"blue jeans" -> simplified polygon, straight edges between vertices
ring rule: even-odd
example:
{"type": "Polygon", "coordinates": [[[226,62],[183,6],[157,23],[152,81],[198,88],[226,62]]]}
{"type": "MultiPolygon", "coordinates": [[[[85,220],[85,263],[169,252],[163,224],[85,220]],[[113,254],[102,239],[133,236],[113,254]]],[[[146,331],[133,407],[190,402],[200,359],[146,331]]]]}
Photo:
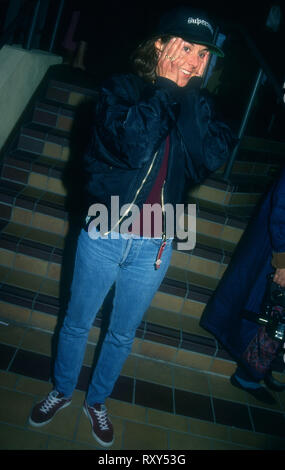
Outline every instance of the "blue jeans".
{"type": "Polygon", "coordinates": [[[71,297],[64,322],[60,332],[57,356],[55,366],[55,388],[66,397],[71,397],[77,383],[84,357],[87,339],[96,315],[111,287],[115,282],[115,293],[109,327],[103,343],[99,358],[89,386],[86,399],[88,404],[101,403],[110,395],[119,376],[123,365],[131,350],[136,331],[142,320],[144,315],[161,283],[165,275],[170,262],[172,251],[172,240],[168,240],[162,255],[162,263],[159,269],[155,269],[154,265],[161,241],[157,239],[131,238],[125,239],[120,235],[119,239],[104,238],[91,239],[86,231],[82,230],[79,237],[77,249],[73,279],[71,289],[71,297]]]}

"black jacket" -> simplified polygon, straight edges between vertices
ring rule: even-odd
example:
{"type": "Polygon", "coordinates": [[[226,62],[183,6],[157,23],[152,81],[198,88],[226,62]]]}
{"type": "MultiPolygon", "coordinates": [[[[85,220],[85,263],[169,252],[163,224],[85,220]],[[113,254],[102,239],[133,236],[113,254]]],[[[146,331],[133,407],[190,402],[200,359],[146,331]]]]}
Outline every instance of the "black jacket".
{"type": "Polygon", "coordinates": [[[96,105],[92,139],[85,156],[85,168],[87,175],[86,193],[88,206],[97,203],[104,204],[109,210],[112,196],[119,196],[120,205],[135,203],[140,209],[146,200],[158,173],[164,153],[165,141],[168,134],[170,138],[170,150],[168,162],[168,172],[164,187],[164,203],[181,204],[185,183],[192,184],[201,182],[207,175],[220,167],[228,159],[233,143],[232,133],[226,125],[215,118],[209,94],[193,85],[196,79],[191,79],[186,88],[178,87],[173,81],[159,77],[154,85],[149,83],[134,74],[112,76],[102,87],[99,99],[96,105]]]}

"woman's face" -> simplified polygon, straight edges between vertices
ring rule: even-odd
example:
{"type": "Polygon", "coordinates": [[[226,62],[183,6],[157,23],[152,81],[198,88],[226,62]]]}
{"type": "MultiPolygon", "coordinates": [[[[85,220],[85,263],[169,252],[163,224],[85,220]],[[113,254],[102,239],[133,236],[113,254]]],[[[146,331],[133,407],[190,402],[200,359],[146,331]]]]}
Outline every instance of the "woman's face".
{"type": "Polygon", "coordinates": [[[210,52],[206,46],[193,43],[189,43],[180,38],[172,38],[169,42],[163,43],[160,38],[155,44],[159,57],[157,69],[157,74],[171,79],[176,82],[178,86],[182,87],[186,86],[191,78],[195,76],[202,76],[206,67],[210,56],[210,52]]]}

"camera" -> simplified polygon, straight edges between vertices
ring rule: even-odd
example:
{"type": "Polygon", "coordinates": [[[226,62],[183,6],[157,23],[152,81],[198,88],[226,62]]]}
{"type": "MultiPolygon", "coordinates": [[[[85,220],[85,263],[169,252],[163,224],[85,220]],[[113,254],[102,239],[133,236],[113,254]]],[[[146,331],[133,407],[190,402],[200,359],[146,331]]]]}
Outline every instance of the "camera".
{"type": "Polygon", "coordinates": [[[285,289],[273,281],[274,274],[272,272],[268,277],[267,285],[263,301],[262,306],[261,312],[257,319],[257,322],[262,325],[266,326],[269,336],[276,340],[283,342],[285,341],[285,289]]]}

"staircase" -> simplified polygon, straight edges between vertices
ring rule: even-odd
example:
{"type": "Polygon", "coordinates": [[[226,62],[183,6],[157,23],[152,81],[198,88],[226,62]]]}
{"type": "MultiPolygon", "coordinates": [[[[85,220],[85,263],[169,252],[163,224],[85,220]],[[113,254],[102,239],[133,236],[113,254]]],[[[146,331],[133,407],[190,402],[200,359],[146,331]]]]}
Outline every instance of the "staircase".
{"type": "MultiPolygon", "coordinates": [[[[111,397],[109,407],[114,420],[118,422],[132,409],[136,416],[124,424],[125,436],[132,436],[135,424],[141,420],[142,429],[148,425],[167,434],[167,448],[158,440],[153,447],[147,447],[124,438],[124,447],[117,440],[114,448],[163,448],[172,449],[195,448],[214,449],[243,448],[262,449],[285,448],[284,396],[276,393],[277,404],[270,407],[262,405],[243,392],[233,389],[228,380],[236,367],[231,358],[212,336],[198,325],[204,308],[222,276],[255,206],[280,165],[285,145],[246,137],[243,142],[230,182],[224,182],[221,177],[222,169],[198,187],[190,190],[188,202],[197,204],[197,244],[192,252],[174,250],[169,270],[138,330],[131,354],[125,365],[111,397]],[[141,418],[141,410],[146,410],[146,418],[141,418]]],[[[84,78],[75,78],[60,65],[51,69],[16,135],[5,152],[1,164],[0,199],[1,234],[0,241],[0,335],[1,367],[10,381],[11,377],[28,378],[46,385],[50,379],[54,341],[66,306],[80,219],[80,191],[76,192],[76,177],[80,183],[80,165],[76,158],[79,143],[78,135],[89,132],[81,118],[87,116],[97,95],[96,89],[84,78]]],[[[79,393],[85,391],[92,366],[95,346],[100,343],[106,323],[104,311],[108,312],[109,300],[107,298],[90,333],[85,358],[77,388],[79,393]]],[[[17,424],[18,429],[32,431],[25,421],[17,424]]],[[[278,377],[283,369],[282,362],[277,360],[276,373],[278,377]]],[[[84,425],[79,417],[76,432],[81,432],[84,425]]],[[[41,392],[25,391],[36,399],[41,392]]],[[[147,432],[142,432],[140,443],[145,442],[147,432]]],[[[16,386],[12,393],[20,392],[16,386]]]]}

